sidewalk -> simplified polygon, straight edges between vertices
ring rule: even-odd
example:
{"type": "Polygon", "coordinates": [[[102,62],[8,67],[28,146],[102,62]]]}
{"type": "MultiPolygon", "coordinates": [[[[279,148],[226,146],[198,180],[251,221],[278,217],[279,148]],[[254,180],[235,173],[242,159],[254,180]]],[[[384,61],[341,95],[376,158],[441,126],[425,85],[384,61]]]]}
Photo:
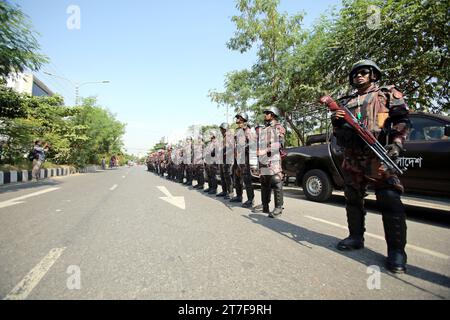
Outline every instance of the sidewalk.
{"type": "MultiPolygon", "coordinates": [[[[40,174],[42,180],[52,177],[61,176],[66,176],[81,173],[95,172],[100,168],[97,166],[90,166],[85,168],[77,169],[74,167],[65,166],[65,167],[46,169],[41,169],[40,174]]],[[[20,171],[0,171],[0,186],[4,185],[27,182],[32,180],[32,170],[22,170],[20,171]]]]}

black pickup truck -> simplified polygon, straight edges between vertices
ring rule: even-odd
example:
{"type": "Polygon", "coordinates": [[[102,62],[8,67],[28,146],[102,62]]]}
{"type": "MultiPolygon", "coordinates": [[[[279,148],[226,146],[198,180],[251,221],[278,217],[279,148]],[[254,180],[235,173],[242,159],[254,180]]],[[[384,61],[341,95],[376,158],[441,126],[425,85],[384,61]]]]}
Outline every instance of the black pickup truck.
{"type": "MultiPolygon", "coordinates": [[[[401,177],[406,193],[411,194],[444,197],[450,197],[450,117],[419,112],[410,114],[412,128],[405,144],[405,151],[397,161],[400,167],[407,170],[401,177]]],[[[309,200],[320,202],[328,200],[335,189],[342,189],[344,185],[341,170],[341,166],[343,159],[341,147],[337,146],[334,135],[311,136],[310,145],[288,149],[288,154],[283,163],[283,168],[286,176],[295,177],[297,185],[302,187],[305,195],[309,200]]]]}

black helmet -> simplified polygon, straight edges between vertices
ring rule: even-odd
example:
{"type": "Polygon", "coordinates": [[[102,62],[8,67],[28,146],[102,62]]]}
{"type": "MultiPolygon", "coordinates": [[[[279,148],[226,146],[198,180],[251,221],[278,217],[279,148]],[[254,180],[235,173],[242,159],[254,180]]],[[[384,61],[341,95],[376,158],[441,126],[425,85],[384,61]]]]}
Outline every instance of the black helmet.
{"type": "Polygon", "coordinates": [[[269,112],[273,114],[277,119],[280,118],[280,114],[281,116],[280,110],[276,107],[273,106],[265,109],[264,109],[263,113],[265,113],[269,112]]]}
{"type": "Polygon", "coordinates": [[[236,118],[240,117],[244,119],[245,122],[248,122],[248,118],[249,118],[247,113],[239,113],[237,114],[236,114],[235,118],[236,118]]]}
{"type": "Polygon", "coordinates": [[[220,129],[227,130],[229,129],[229,127],[228,123],[223,123],[220,125],[220,129]]]}
{"type": "Polygon", "coordinates": [[[367,60],[361,60],[355,63],[352,67],[351,71],[349,75],[349,81],[352,86],[353,84],[353,75],[356,70],[361,68],[362,67],[368,67],[373,73],[375,77],[375,81],[379,81],[380,80],[382,75],[381,70],[375,62],[371,60],[365,59],[367,60]]]}

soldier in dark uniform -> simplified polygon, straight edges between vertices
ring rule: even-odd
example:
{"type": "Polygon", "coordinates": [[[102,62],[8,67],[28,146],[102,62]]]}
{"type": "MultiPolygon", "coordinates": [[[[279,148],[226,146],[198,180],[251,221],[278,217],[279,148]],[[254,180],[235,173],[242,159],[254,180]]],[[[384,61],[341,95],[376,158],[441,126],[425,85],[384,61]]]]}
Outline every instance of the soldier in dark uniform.
{"type": "Polygon", "coordinates": [[[167,168],[166,166],[167,178],[169,180],[171,180],[171,176],[173,168],[172,154],[173,150],[171,145],[169,145],[168,144],[166,157],[167,161],[167,168]]]}
{"type": "Polygon", "coordinates": [[[260,175],[261,187],[261,197],[263,212],[269,213],[269,217],[274,218],[282,214],[283,208],[283,179],[281,157],[281,150],[284,146],[285,129],[278,121],[281,112],[274,106],[264,110],[265,121],[264,122],[264,128],[259,132],[258,154],[260,175]],[[275,209],[271,212],[269,210],[269,204],[271,200],[271,194],[272,188],[274,191],[275,209]]]}
{"type": "Polygon", "coordinates": [[[205,149],[205,169],[208,181],[208,188],[204,190],[205,193],[212,194],[216,194],[218,185],[216,177],[217,171],[217,165],[215,157],[216,157],[216,152],[218,152],[218,146],[216,138],[216,134],[213,129],[210,133],[210,140],[207,145],[205,149]]]}
{"type": "Polygon", "coordinates": [[[222,192],[216,195],[219,197],[224,197],[225,200],[230,200],[232,196],[233,192],[232,171],[233,151],[234,153],[233,142],[234,138],[230,137],[229,126],[227,123],[221,123],[220,129],[222,136],[222,150],[223,158],[222,162],[219,166],[221,180],[222,192]]]}
{"type": "Polygon", "coordinates": [[[193,141],[192,137],[189,136],[186,140],[185,151],[185,157],[186,165],[185,169],[186,173],[186,181],[187,182],[183,183],[189,186],[192,186],[193,176],[193,141]]]}
{"type": "Polygon", "coordinates": [[[204,174],[204,168],[203,147],[203,139],[200,135],[194,143],[194,163],[193,161],[194,169],[194,174],[196,181],[197,179],[197,184],[192,188],[196,189],[203,190],[205,181],[204,174]]]}
{"type": "Polygon", "coordinates": [[[177,178],[177,182],[179,183],[183,183],[184,181],[185,162],[184,161],[184,152],[182,143],[180,143],[178,151],[179,158],[180,160],[178,168],[177,178]]]}
{"type": "Polygon", "coordinates": [[[247,201],[241,205],[245,208],[252,208],[254,204],[254,189],[252,183],[249,154],[250,153],[249,144],[252,137],[251,129],[248,125],[248,116],[245,112],[235,115],[236,123],[239,127],[236,131],[235,138],[236,148],[233,175],[236,191],[236,197],[235,197],[229,201],[242,203],[243,185],[245,185],[247,196],[247,201]]]}
{"type": "MultiPolygon", "coordinates": [[[[364,248],[365,217],[364,198],[366,194],[366,188],[369,184],[374,187],[378,205],[381,210],[388,252],[386,263],[387,269],[398,274],[406,271],[407,256],[405,252],[406,240],[406,223],[405,210],[400,197],[403,191],[403,187],[397,175],[383,165],[375,155],[364,143],[354,130],[347,125],[343,119],[345,113],[341,110],[333,114],[332,121],[337,142],[344,150],[344,160],[342,166],[345,184],[346,210],[350,236],[339,242],[337,246],[339,250],[352,250],[364,248]]],[[[340,100],[367,129],[371,131],[381,144],[386,146],[389,156],[395,160],[403,149],[403,144],[409,131],[410,124],[408,116],[409,111],[401,92],[393,86],[379,87],[374,83],[381,79],[382,74],[380,69],[372,60],[363,60],[354,64],[349,75],[350,84],[356,89],[355,93],[340,100]]]]}

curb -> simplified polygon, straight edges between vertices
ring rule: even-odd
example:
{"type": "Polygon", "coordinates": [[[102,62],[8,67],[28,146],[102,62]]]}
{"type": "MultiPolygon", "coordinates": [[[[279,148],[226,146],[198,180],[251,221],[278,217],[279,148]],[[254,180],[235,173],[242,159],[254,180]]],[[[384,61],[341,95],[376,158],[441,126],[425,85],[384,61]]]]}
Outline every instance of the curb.
{"type": "MultiPolygon", "coordinates": [[[[98,168],[97,166],[88,167],[77,169],[73,167],[65,167],[45,169],[41,169],[40,172],[41,179],[46,179],[51,177],[60,176],[66,176],[71,175],[77,173],[89,173],[96,172],[98,168]]],[[[20,171],[0,171],[0,185],[2,185],[27,182],[32,180],[32,170],[22,170],[20,171]]]]}

